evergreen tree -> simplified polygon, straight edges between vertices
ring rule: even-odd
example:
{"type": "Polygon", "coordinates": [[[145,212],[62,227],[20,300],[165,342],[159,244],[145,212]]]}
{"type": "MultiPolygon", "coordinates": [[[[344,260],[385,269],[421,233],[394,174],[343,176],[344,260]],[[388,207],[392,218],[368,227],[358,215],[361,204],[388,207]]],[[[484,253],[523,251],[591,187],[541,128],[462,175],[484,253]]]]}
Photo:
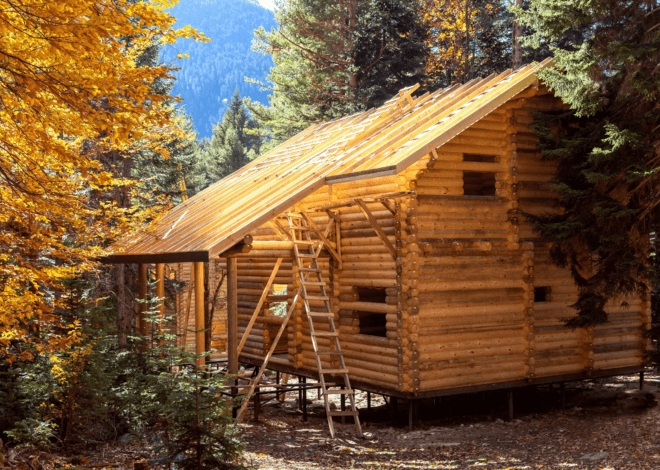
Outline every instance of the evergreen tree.
{"type": "Polygon", "coordinates": [[[657,266],[651,260],[651,234],[660,230],[660,67],[660,9],[657,1],[593,0],[577,3],[571,0],[531,0],[529,10],[517,9],[521,22],[535,31],[524,43],[532,47],[548,47],[554,54],[556,68],[542,72],[541,78],[571,109],[539,116],[537,130],[544,157],[559,162],[555,186],[561,197],[562,215],[530,217],[544,240],[552,242],[552,257],[558,265],[570,268],[579,290],[579,298],[574,306],[580,314],[568,323],[573,326],[588,326],[608,321],[604,305],[621,294],[639,294],[658,282],[657,266]],[[555,45],[576,30],[589,32],[586,40],[561,48],[555,45]]]}
{"type": "Polygon", "coordinates": [[[264,128],[271,132],[271,146],[283,141],[314,123],[342,116],[380,104],[400,88],[420,80],[423,73],[426,53],[424,45],[425,31],[416,21],[415,4],[412,0],[291,0],[282,5],[276,14],[279,29],[267,32],[262,28],[255,31],[255,50],[272,55],[275,64],[267,78],[270,85],[249,79],[272,92],[268,107],[246,99],[246,104],[264,128]]]}
{"type": "Polygon", "coordinates": [[[221,122],[214,126],[212,138],[202,140],[193,172],[194,185],[192,189],[198,192],[239,169],[259,155],[264,141],[264,136],[256,120],[252,118],[244,106],[240,94],[236,88],[221,122]]]}

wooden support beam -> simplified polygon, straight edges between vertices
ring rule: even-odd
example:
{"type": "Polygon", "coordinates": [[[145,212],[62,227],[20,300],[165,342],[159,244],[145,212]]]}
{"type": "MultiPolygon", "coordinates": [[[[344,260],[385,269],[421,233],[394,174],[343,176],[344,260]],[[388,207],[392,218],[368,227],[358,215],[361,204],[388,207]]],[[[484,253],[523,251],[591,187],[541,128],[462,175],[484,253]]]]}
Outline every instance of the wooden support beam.
{"type": "Polygon", "coordinates": [[[244,345],[254,324],[265,301],[268,296],[271,287],[281,264],[284,258],[278,258],[271,274],[263,291],[258,303],[243,335],[240,343],[237,348],[236,356],[239,356],[244,345]]]}
{"type": "Polygon", "coordinates": [[[194,263],[191,263],[189,282],[186,310],[185,318],[183,326],[183,330],[182,345],[185,349],[187,342],[187,337],[188,329],[191,307],[191,302],[193,293],[194,279],[194,263]]]}
{"type": "MultiPolygon", "coordinates": [[[[195,299],[195,351],[197,355],[203,354],[205,351],[205,336],[204,331],[205,327],[204,320],[204,262],[194,262],[194,277],[195,299]]],[[[197,367],[203,367],[205,364],[205,357],[198,357],[196,363],[197,367]]]]}
{"type": "Polygon", "coordinates": [[[377,235],[383,242],[394,260],[396,260],[396,250],[390,241],[387,236],[383,231],[377,221],[369,210],[366,205],[363,201],[359,199],[355,199],[355,201],[358,205],[367,218],[372,227],[375,231],[377,235]]]}
{"type": "Polygon", "coordinates": [[[227,258],[227,339],[228,367],[227,374],[232,375],[238,373],[238,303],[238,289],[237,285],[238,273],[238,261],[234,258],[227,258]]]}
{"type": "Polygon", "coordinates": [[[263,363],[260,367],[257,377],[253,379],[252,383],[241,407],[237,414],[237,419],[240,421],[244,413],[247,408],[250,397],[259,383],[263,374],[267,367],[267,365],[284,331],[302,293],[302,287],[300,287],[296,293],[280,328],[275,338],[272,343],[270,348],[264,359],[263,363]]]}
{"type": "MultiPolygon", "coordinates": [[[[333,249],[331,244],[324,233],[321,230],[305,212],[301,210],[301,214],[308,224],[308,225],[319,237],[323,242],[325,247],[336,260],[339,264],[341,270],[341,258],[335,249],[333,249]]],[[[330,223],[334,222],[334,219],[330,218],[330,223]]]]}
{"type": "Polygon", "coordinates": [[[146,336],[147,332],[147,323],[145,318],[147,309],[147,291],[148,287],[147,272],[147,265],[143,263],[138,265],[138,298],[142,301],[138,305],[138,315],[136,328],[139,335],[146,336]]]}
{"type": "Polygon", "coordinates": [[[396,216],[396,212],[394,208],[392,206],[389,201],[385,199],[381,199],[380,201],[383,206],[390,212],[392,213],[392,215],[396,216]]]}
{"type": "Polygon", "coordinates": [[[291,238],[289,234],[282,230],[278,226],[275,222],[271,221],[270,221],[266,224],[271,227],[271,228],[279,238],[283,241],[287,240],[291,240],[291,238]]]}
{"type": "Polygon", "coordinates": [[[158,329],[161,339],[159,340],[159,344],[164,344],[162,337],[165,331],[164,326],[165,307],[164,268],[164,263],[156,263],[156,296],[158,299],[158,310],[160,323],[158,329]]]}

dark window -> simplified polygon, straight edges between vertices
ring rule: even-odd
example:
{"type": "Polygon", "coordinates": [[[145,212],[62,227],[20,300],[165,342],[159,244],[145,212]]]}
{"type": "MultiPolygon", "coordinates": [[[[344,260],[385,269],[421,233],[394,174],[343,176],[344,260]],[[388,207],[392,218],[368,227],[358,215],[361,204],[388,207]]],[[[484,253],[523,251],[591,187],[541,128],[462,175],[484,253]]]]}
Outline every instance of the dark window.
{"type": "Polygon", "coordinates": [[[550,287],[535,287],[534,292],[534,301],[537,302],[546,302],[550,301],[550,287]]]}
{"type": "Polygon", "coordinates": [[[495,184],[496,182],[494,173],[485,172],[463,171],[463,194],[466,196],[495,196],[496,192],[495,184]]]}
{"type": "MultiPolygon", "coordinates": [[[[386,314],[382,313],[354,311],[359,321],[359,334],[362,334],[381,337],[386,337],[386,314]]],[[[380,289],[376,288],[358,288],[359,302],[379,303],[386,304],[386,292],[384,288],[380,289]]]]}
{"type": "Polygon", "coordinates": [[[468,162],[473,162],[492,163],[496,163],[496,156],[494,155],[467,154],[466,154],[463,154],[463,161],[468,162]]]}
{"type": "Polygon", "coordinates": [[[386,292],[384,288],[366,288],[358,287],[357,290],[358,291],[359,301],[365,302],[380,303],[386,304],[386,292]]]}

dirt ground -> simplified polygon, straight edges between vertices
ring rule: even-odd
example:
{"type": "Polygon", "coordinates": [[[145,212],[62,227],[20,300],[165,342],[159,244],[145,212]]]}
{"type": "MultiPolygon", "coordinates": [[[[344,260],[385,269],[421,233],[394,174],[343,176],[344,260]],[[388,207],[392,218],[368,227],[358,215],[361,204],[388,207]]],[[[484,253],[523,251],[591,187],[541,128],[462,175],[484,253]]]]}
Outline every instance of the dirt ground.
{"type": "Polygon", "coordinates": [[[262,407],[259,422],[249,420],[241,425],[247,442],[246,461],[264,470],[275,469],[460,469],[467,468],[500,469],[660,469],[660,406],[660,375],[648,371],[646,375],[644,389],[639,391],[639,376],[625,376],[566,384],[566,406],[562,408],[559,387],[539,386],[518,390],[514,395],[515,419],[508,423],[507,392],[500,391],[445,398],[436,403],[431,399],[420,403],[415,431],[408,431],[408,403],[399,399],[396,424],[392,425],[388,409],[382,397],[372,395],[372,410],[366,411],[366,392],[357,392],[358,406],[367,439],[356,439],[353,424],[343,424],[336,418],[337,439],[330,439],[322,402],[315,391],[308,391],[308,421],[303,423],[297,393],[290,393],[284,403],[273,401],[262,407]]]}
{"type": "MultiPolygon", "coordinates": [[[[254,422],[251,415],[240,426],[247,446],[246,463],[264,470],[350,469],[369,470],[409,469],[660,469],[660,405],[660,375],[648,370],[643,390],[639,390],[639,376],[625,376],[565,384],[566,407],[561,406],[561,395],[558,387],[538,386],[517,390],[514,395],[515,418],[508,422],[508,396],[506,391],[470,394],[420,402],[415,431],[408,431],[408,403],[399,399],[396,423],[392,424],[389,408],[382,396],[372,395],[372,408],[368,411],[365,392],[357,392],[358,406],[366,439],[356,438],[354,425],[335,420],[337,439],[330,439],[323,405],[315,390],[308,391],[308,422],[303,422],[296,392],[289,393],[283,404],[274,399],[262,405],[259,422],[254,422]]],[[[158,446],[158,436],[152,433],[136,441],[131,438],[104,443],[94,448],[83,448],[70,458],[41,452],[9,450],[3,466],[0,457],[0,467],[16,470],[85,469],[132,469],[135,460],[149,461],[151,469],[160,468],[154,460],[158,446]]],[[[335,395],[335,407],[340,408],[339,398],[335,395]]]]}

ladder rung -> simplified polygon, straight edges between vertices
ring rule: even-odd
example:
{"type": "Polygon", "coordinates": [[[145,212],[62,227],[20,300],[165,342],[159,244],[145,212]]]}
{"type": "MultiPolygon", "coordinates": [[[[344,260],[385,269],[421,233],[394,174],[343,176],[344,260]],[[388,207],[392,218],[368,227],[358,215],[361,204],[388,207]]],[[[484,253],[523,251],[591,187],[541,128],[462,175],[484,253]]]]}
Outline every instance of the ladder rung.
{"type": "Polygon", "coordinates": [[[319,282],[315,281],[304,281],[303,283],[304,285],[317,286],[326,286],[326,283],[322,281],[319,282]]]}
{"type": "Polygon", "coordinates": [[[345,411],[331,411],[328,416],[358,416],[358,412],[354,410],[349,410],[345,411]]]}
{"type": "Polygon", "coordinates": [[[327,296],[319,296],[310,295],[306,296],[307,301],[308,300],[329,300],[329,297],[327,296]]]}
{"type": "Polygon", "coordinates": [[[315,331],[311,333],[311,335],[321,337],[331,337],[338,336],[338,332],[318,331],[319,332],[315,331]]]}
{"type": "Polygon", "coordinates": [[[310,311],[309,313],[308,311],[308,316],[314,318],[334,318],[334,314],[330,312],[320,312],[310,311]]]}
{"type": "Polygon", "coordinates": [[[319,243],[321,242],[317,241],[301,240],[297,240],[296,239],[295,244],[302,245],[306,245],[310,246],[316,244],[314,243],[319,243]]]}
{"type": "Polygon", "coordinates": [[[329,395],[353,395],[354,391],[351,389],[336,389],[334,390],[326,390],[325,393],[329,395]]]}
{"type": "Polygon", "coordinates": [[[316,351],[317,356],[318,355],[342,355],[342,353],[341,351],[329,350],[320,350],[316,351]]]}
{"type": "Polygon", "coordinates": [[[322,369],[320,372],[320,373],[325,374],[342,374],[350,372],[347,370],[349,369],[322,369]]]}
{"type": "Polygon", "coordinates": [[[315,268],[304,268],[302,267],[298,269],[300,270],[298,271],[303,272],[313,272],[320,273],[321,271],[321,269],[315,268]]]}

